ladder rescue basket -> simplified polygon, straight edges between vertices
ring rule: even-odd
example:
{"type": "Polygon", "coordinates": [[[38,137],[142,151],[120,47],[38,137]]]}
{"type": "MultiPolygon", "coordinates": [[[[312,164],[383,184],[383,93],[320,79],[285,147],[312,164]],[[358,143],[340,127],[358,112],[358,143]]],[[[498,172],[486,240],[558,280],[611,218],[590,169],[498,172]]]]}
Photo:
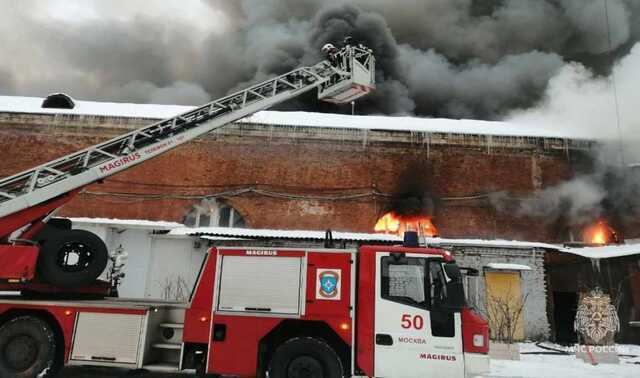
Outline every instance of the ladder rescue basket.
{"type": "Polygon", "coordinates": [[[351,102],[368,94],[375,89],[375,59],[370,50],[363,46],[347,46],[337,54],[334,59],[337,70],[336,74],[326,83],[321,86],[318,92],[318,98],[323,101],[339,104],[351,102]]]}

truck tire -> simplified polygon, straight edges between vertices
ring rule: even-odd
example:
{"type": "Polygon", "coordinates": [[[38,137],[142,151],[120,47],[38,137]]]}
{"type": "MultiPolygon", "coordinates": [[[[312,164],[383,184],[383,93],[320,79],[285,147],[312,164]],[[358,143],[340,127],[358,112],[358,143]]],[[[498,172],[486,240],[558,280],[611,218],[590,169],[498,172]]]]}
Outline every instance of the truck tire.
{"type": "Polygon", "coordinates": [[[10,320],[0,328],[0,377],[7,378],[47,378],[55,376],[60,367],[56,360],[56,341],[52,328],[44,321],[34,316],[21,316],[10,320]]]}
{"type": "Polygon", "coordinates": [[[37,267],[38,275],[47,282],[57,286],[65,287],[86,285],[92,283],[105,270],[108,260],[108,252],[104,243],[96,234],[83,230],[67,230],[54,234],[41,244],[37,267]]]}
{"type": "Polygon", "coordinates": [[[343,377],[343,367],[340,359],[334,350],[325,342],[319,339],[308,337],[291,339],[279,346],[276,350],[269,364],[269,378],[338,378],[343,377]]]}

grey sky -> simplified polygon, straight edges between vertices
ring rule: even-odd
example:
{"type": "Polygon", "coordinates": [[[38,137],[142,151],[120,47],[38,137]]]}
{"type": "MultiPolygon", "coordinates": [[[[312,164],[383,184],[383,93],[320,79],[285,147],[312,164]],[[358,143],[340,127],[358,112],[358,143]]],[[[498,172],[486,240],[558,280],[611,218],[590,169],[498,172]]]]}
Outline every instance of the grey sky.
{"type": "MultiPolygon", "coordinates": [[[[349,33],[373,47],[379,59],[379,91],[359,105],[360,112],[493,119],[499,119],[524,109],[536,109],[547,97],[545,92],[567,65],[580,64],[597,78],[610,72],[611,59],[607,53],[608,47],[603,0],[554,0],[542,1],[506,0],[236,0],[195,0],[180,2],[156,0],[81,0],[21,1],[1,0],[0,31],[4,37],[0,49],[0,94],[41,96],[62,90],[77,98],[110,101],[197,104],[247,84],[319,59],[318,48],[326,42],[338,42],[349,33]]],[[[614,60],[625,56],[638,38],[635,26],[640,10],[631,0],[607,0],[614,60]]],[[[329,110],[308,97],[292,102],[291,109],[329,110]]]]}

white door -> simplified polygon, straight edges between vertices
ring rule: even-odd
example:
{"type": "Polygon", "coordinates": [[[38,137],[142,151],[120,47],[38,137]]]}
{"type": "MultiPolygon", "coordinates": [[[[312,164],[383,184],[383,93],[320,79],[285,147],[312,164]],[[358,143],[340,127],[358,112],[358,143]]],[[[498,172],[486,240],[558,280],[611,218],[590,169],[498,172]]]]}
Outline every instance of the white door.
{"type": "Polygon", "coordinates": [[[378,253],[376,257],[375,355],[375,376],[387,378],[464,377],[464,368],[460,313],[449,310],[438,309],[446,296],[446,279],[440,258],[427,258],[423,255],[413,254],[404,255],[384,253],[378,253]]]}
{"type": "Polygon", "coordinates": [[[127,364],[137,366],[139,358],[140,344],[142,338],[145,315],[81,312],[80,312],[79,311],[77,319],[71,354],[71,361],[80,361],[84,364],[91,365],[116,364],[127,364]]]}

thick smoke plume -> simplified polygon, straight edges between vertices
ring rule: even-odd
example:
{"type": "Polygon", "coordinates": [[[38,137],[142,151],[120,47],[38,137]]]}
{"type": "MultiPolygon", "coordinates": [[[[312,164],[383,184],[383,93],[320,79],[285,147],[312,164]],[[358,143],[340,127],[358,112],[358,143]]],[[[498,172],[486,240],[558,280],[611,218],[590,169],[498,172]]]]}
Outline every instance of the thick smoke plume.
{"type": "MultiPolygon", "coordinates": [[[[44,96],[50,92],[64,91],[78,98],[99,100],[196,104],[302,64],[311,64],[321,58],[317,50],[326,42],[338,43],[349,34],[373,48],[379,59],[379,92],[358,107],[358,112],[497,119],[515,109],[529,107],[538,101],[552,78],[569,62],[578,62],[600,73],[607,73],[610,67],[603,0],[555,0],[541,1],[501,0],[352,0],[244,0],[240,1],[206,0],[182,4],[157,0],[137,4],[129,1],[50,1],[45,4],[34,0],[20,1],[1,0],[0,28],[5,42],[0,48],[0,94],[44,96]]],[[[640,8],[630,0],[608,0],[611,44],[616,55],[624,56],[640,34],[633,20],[640,14],[640,8]]],[[[288,106],[305,109],[325,110],[310,96],[288,106]]]]}
{"type": "MultiPolygon", "coordinates": [[[[561,218],[570,225],[582,225],[600,217],[606,218],[618,225],[624,225],[635,222],[640,212],[640,147],[640,114],[637,110],[640,98],[637,88],[640,83],[640,44],[636,44],[631,51],[613,66],[608,76],[598,76],[586,66],[575,62],[564,66],[550,81],[544,94],[536,106],[525,110],[514,111],[507,117],[508,121],[518,124],[544,125],[548,127],[565,130],[569,134],[579,138],[598,139],[600,146],[594,159],[594,167],[590,171],[571,180],[545,189],[515,206],[515,210],[520,214],[540,216],[550,222],[555,222],[561,218]]],[[[493,196],[494,203],[498,208],[514,210],[514,205],[503,196],[493,196]]]]}
{"type": "MultiPolygon", "coordinates": [[[[597,159],[595,173],[583,175],[568,183],[546,189],[517,205],[517,212],[550,218],[568,217],[570,223],[579,223],[588,218],[611,212],[627,216],[636,205],[638,182],[634,173],[623,167],[638,160],[640,112],[635,111],[640,83],[640,1],[630,0],[299,0],[206,0],[187,2],[152,0],[141,2],[127,1],[1,0],[0,31],[4,37],[0,49],[0,94],[38,96],[61,91],[79,99],[145,103],[198,104],[299,66],[322,60],[319,49],[325,42],[340,43],[347,34],[371,47],[378,58],[377,91],[357,105],[357,113],[408,114],[430,117],[501,119],[563,129],[579,137],[609,141],[597,159]],[[621,147],[617,141],[620,135],[625,142],[621,147]]],[[[282,106],[295,109],[338,112],[351,110],[321,104],[311,94],[282,106]]],[[[508,202],[495,195],[494,202],[501,209],[508,202]]]]}

